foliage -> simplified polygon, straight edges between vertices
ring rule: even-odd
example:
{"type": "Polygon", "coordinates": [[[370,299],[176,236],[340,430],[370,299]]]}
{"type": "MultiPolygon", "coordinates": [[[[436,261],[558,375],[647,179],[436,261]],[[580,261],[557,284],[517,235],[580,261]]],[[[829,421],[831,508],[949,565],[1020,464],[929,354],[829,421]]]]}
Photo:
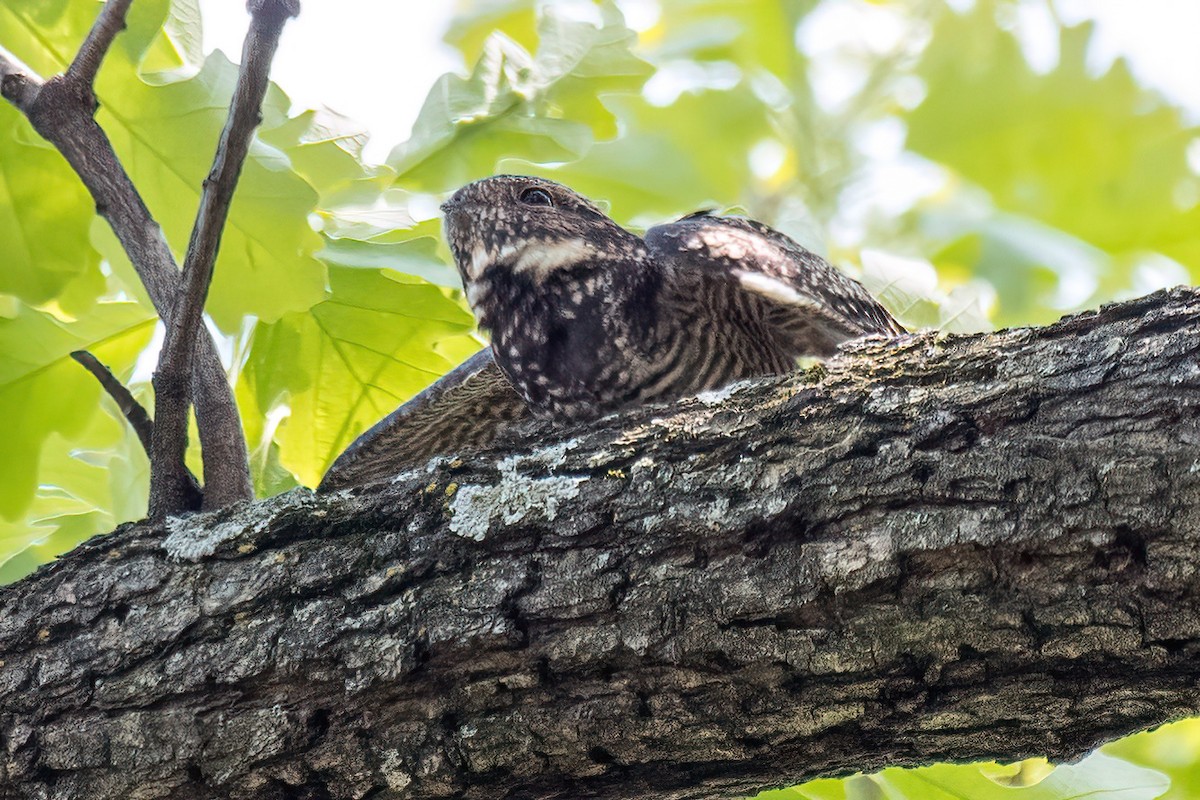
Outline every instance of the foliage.
{"type": "MultiPolygon", "coordinates": [[[[360,153],[367,132],[324,108],[291,115],[286,93],[274,86],[231,213],[207,310],[225,345],[261,495],[315,482],[334,457],[363,429],[479,346],[436,222],[421,215],[430,197],[498,170],[547,174],[607,203],[616,220],[638,228],[699,207],[732,208],[766,220],[860,276],[907,324],[953,330],[1045,322],[1067,311],[1200,276],[1200,178],[1194,167],[1197,134],[1179,110],[1138,84],[1121,61],[1099,71],[1089,66],[1090,26],[1056,26],[1058,62],[1047,69],[1031,68],[1011,24],[1015,1],[938,2],[664,0],[626,4],[652,12],[635,32],[613,2],[492,0],[468,5],[445,37],[471,67],[463,75],[444,75],[431,90],[409,140],[398,144],[384,165],[365,164],[360,153]]],[[[0,274],[0,409],[12,423],[0,467],[0,582],[13,580],[79,541],[144,513],[146,461],[113,407],[66,354],[80,346],[93,350],[146,401],[155,317],[130,265],[71,170],[11,106],[0,104],[0,234],[7,260],[0,274]]],[[[100,119],[177,256],[182,252],[237,70],[221,54],[202,56],[196,0],[140,0],[99,77],[100,119]]],[[[980,766],[942,767],[810,784],[764,798],[1026,797],[1196,797],[1198,723],[1182,723],[1156,734],[1134,737],[1023,790],[1001,785],[980,766]]],[[[62,71],[94,19],[94,3],[12,0],[0,6],[0,43],[44,76],[62,71]]]]}
{"type": "Polygon", "coordinates": [[[758,795],[756,800],[944,800],[1084,800],[1152,800],[1161,796],[1171,783],[1166,776],[1154,770],[1119,759],[1098,751],[1077,764],[1052,768],[1039,759],[1004,767],[994,763],[967,765],[940,764],[918,769],[889,769],[872,776],[856,776],[843,780],[819,780],[797,787],[758,795]]]}

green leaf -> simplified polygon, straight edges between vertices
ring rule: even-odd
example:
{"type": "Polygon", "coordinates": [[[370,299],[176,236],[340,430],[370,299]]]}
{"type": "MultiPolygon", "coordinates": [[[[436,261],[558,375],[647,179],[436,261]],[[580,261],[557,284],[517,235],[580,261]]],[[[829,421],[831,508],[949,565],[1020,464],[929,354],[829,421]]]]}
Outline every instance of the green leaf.
{"type": "Polygon", "coordinates": [[[243,378],[261,410],[284,404],[290,409],[276,436],[280,463],[306,485],[315,486],[335,457],[361,432],[455,365],[437,351],[461,353],[473,324],[471,316],[443,290],[419,280],[384,270],[331,268],[332,296],[306,314],[290,314],[273,324],[259,324],[243,378]]]}
{"type": "Polygon", "coordinates": [[[95,211],[93,202],[78,178],[59,154],[33,132],[27,121],[14,107],[4,103],[0,108],[0,242],[4,242],[4,265],[0,272],[0,292],[12,294],[31,304],[43,304],[60,296],[70,288],[73,299],[62,304],[69,314],[83,313],[87,307],[104,290],[104,281],[99,269],[100,256],[89,246],[88,231],[95,211]]]}
{"type": "Polygon", "coordinates": [[[847,800],[846,786],[862,776],[854,776],[845,780],[831,779],[822,779],[811,781],[800,786],[764,792],[755,796],[754,800],[847,800]]]}
{"type": "Polygon", "coordinates": [[[400,185],[427,191],[442,191],[492,173],[498,160],[509,155],[540,163],[567,161],[580,157],[596,137],[615,136],[615,118],[600,100],[600,94],[637,91],[652,69],[630,51],[637,36],[624,25],[619,12],[611,2],[602,4],[603,22],[601,27],[565,19],[549,5],[544,7],[539,25],[539,46],[536,57],[500,32],[489,38],[469,79],[445,74],[430,93],[414,125],[412,137],[393,151],[387,162],[396,169],[400,185]]]}
{"type": "Polygon", "coordinates": [[[981,767],[990,765],[954,765],[942,764],[914,770],[889,769],[872,778],[890,796],[927,800],[1053,800],[1154,800],[1170,786],[1170,780],[1163,774],[1096,751],[1078,764],[1059,766],[1043,780],[1033,785],[1019,787],[1002,785],[984,774],[981,767]]]}
{"type": "Polygon", "coordinates": [[[993,763],[966,765],[939,764],[917,769],[892,768],[871,776],[853,776],[843,781],[820,780],[789,789],[757,795],[756,800],[921,800],[1156,800],[1169,788],[1170,780],[1164,774],[1097,751],[1076,764],[1057,766],[1041,780],[1035,780],[1045,771],[1034,770],[1035,779],[1024,784],[1012,781],[1012,776],[1021,777],[1025,771],[1008,769],[993,763]]]}
{"type": "Polygon", "coordinates": [[[397,242],[389,241],[383,237],[363,240],[345,237],[327,239],[325,248],[319,254],[326,263],[337,266],[374,269],[388,268],[424,279],[436,284],[450,288],[458,288],[462,283],[454,268],[447,264],[440,255],[440,243],[432,237],[424,236],[397,242]]]}
{"type": "Polygon", "coordinates": [[[5,457],[0,460],[0,516],[14,520],[26,510],[41,479],[38,466],[45,439],[54,431],[74,442],[100,410],[101,391],[96,381],[68,356],[72,350],[87,349],[119,373],[131,367],[152,334],[154,317],[135,302],[99,302],[84,318],[67,323],[47,313],[23,306],[13,318],[0,318],[0,352],[6,355],[0,362],[0,415],[11,427],[5,438],[5,457]]]}
{"type": "Polygon", "coordinates": [[[113,403],[106,399],[102,403],[105,411],[93,414],[84,430],[73,440],[56,433],[45,439],[39,466],[40,486],[23,519],[13,522],[0,519],[0,585],[19,579],[41,564],[70,549],[94,535],[112,530],[117,523],[144,517],[146,510],[149,476],[148,461],[135,434],[124,421],[113,403]]]}
{"type": "MultiPolygon", "coordinates": [[[[88,230],[95,213],[93,201],[77,176],[62,157],[34,131],[22,114],[9,104],[0,104],[0,241],[5,242],[6,269],[0,271],[0,292],[11,292],[32,305],[58,299],[58,305],[73,316],[83,313],[105,288],[99,269],[100,255],[90,246],[88,230]]],[[[42,2],[38,0],[15,0],[0,6],[0,41],[39,74],[47,78],[64,70],[101,8],[99,3],[42,2]]],[[[149,0],[135,4],[129,11],[127,29],[117,40],[105,63],[104,74],[119,72],[125,80],[137,80],[128,74],[153,43],[161,52],[158,62],[164,67],[180,64],[180,58],[168,59],[175,38],[159,34],[170,4],[164,0],[149,0]]],[[[186,26],[175,26],[179,34],[186,26]]]]}
{"type": "Polygon", "coordinates": [[[353,121],[331,110],[323,108],[304,112],[275,127],[261,131],[260,139],[286,153],[293,169],[320,193],[321,206],[326,209],[346,203],[370,204],[382,194],[394,177],[389,167],[367,166],[362,162],[362,150],[370,134],[353,121]]]}
{"type": "MultiPolygon", "coordinates": [[[[141,28],[148,32],[151,44],[141,56],[140,69],[143,74],[167,73],[177,70],[197,70],[204,60],[202,41],[203,28],[198,0],[171,0],[167,18],[159,24],[147,25],[139,23],[137,17],[131,15],[125,34],[116,41],[127,46],[126,36],[130,37],[129,42],[136,43],[139,38],[137,31],[141,28]]],[[[137,60],[137,54],[130,52],[131,60],[137,60]]],[[[136,9],[140,1],[131,8],[136,9]]],[[[146,17],[152,22],[154,17],[146,17]]]]}
{"type": "Polygon", "coordinates": [[[684,59],[700,62],[727,61],[747,70],[765,69],[784,79],[791,77],[796,56],[795,33],[796,25],[809,3],[768,3],[739,0],[664,0],[659,24],[648,32],[649,52],[656,61],[684,59]]]}
{"type": "Polygon", "coordinates": [[[610,101],[628,131],[619,140],[594,146],[583,158],[553,170],[522,162],[504,162],[504,171],[536,173],[558,180],[593,198],[612,200],[613,212],[621,221],[642,220],[657,221],[705,207],[723,207],[747,200],[754,181],[747,152],[757,142],[773,134],[766,106],[744,87],[731,91],[686,92],[668,107],[656,107],[642,98],[613,97],[610,101]]]}
{"type": "MultiPolygon", "coordinates": [[[[1091,24],[1060,30],[1060,64],[1046,75],[1036,74],[1026,61],[1013,35],[996,26],[997,1],[976,3],[968,14],[943,14],[918,70],[927,87],[927,98],[908,116],[909,147],[987,190],[997,207],[1056,228],[1114,257],[1156,251],[1180,262],[1200,276],[1200,179],[1188,168],[1187,149],[1199,131],[1184,123],[1181,112],[1135,82],[1122,60],[1098,78],[1087,71],[1091,24]]],[[[1136,259],[1094,264],[1089,279],[1098,287],[1103,275],[1114,288],[1130,286],[1128,267],[1136,259]]],[[[1014,293],[1001,289],[1002,308],[1014,299],[1014,293]]],[[[1095,296],[1084,296],[1077,304],[1091,304],[1095,296]]]]}
{"type": "Polygon", "coordinates": [[[930,329],[951,333],[966,333],[992,330],[988,315],[991,302],[989,287],[978,282],[955,287],[947,293],[938,286],[938,274],[929,262],[901,258],[880,252],[867,250],[862,253],[863,270],[861,280],[864,286],[909,330],[930,329]]]}
{"type": "Polygon", "coordinates": [[[487,39],[496,31],[501,31],[526,51],[535,50],[537,40],[537,19],[533,3],[528,0],[479,0],[465,6],[455,15],[443,40],[460,51],[467,63],[475,63],[482,56],[487,39]]]}
{"type": "MultiPolygon", "coordinates": [[[[1074,236],[1022,215],[995,213],[981,218],[947,209],[925,211],[922,223],[928,230],[950,240],[950,244],[935,252],[932,260],[941,274],[969,274],[988,281],[995,288],[999,298],[997,321],[1001,325],[1046,324],[1083,305],[1096,295],[1102,276],[1110,276],[1117,271],[1116,262],[1105,252],[1074,236]]],[[[1116,288],[1110,286],[1106,296],[1111,296],[1116,288]]],[[[1117,281],[1125,285],[1128,279],[1117,281]]]]}
{"type": "Polygon", "coordinates": [[[1189,719],[1162,726],[1156,730],[1137,734],[1104,746],[1103,752],[1138,765],[1165,773],[1171,780],[1170,790],[1161,796],[1160,800],[1193,800],[1200,796],[1200,719],[1189,719]]]}
{"type": "MultiPolygon", "coordinates": [[[[288,312],[307,309],[324,297],[324,268],[313,255],[322,243],[306,219],[317,203],[317,193],[292,169],[290,161],[277,150],[255,142],[243,170],[224,232],[206,310],[223,331],[236,332],[246,314],[271,322],[288,312]]],[[[127,74],[107,85],[98,117],[175,252],[179,255],[189,239],[201,187],[210,167],[238,70],[216,51],[193,78],[153,87],[127,74]]],[[[272,122],[282,121],[288,100],[276,89],[264,104],[264,115],[272,122]]]]}
{"type": "MultiPolygon", "coordinates": [[[[218,53],[208,58],[196,74],[155,75],[152,84],[138,72],[144,54],[151,48],[158,68],[184,64],[194,46],[194,7],[180,2],[169,19],[174,33],[159,34],[170,8],[165,0],[134,4],[129,28],[109,53],[96,85],[101,105],[97,118],[179,259],[189,239],[202,184],[208,173],[236,80],[237,68],[218,53]]],[[[224,331],[237,331],[246,314],[272,321],[286,312],[307,309],[324,297],[324,267],[313,255],[322,243],[306,222],[318,196],[292,168],[290,160],[280,151],[256,142],[246,163],[224,233],[207,311],[224,331]]],[[[6,170],[40,170],[48,163],[47,178],[63,206],[61,212],[28,200],[27,194],[40,184],[19,173],[21,197],[0,203],[0,231],[38,244],[26,245],[18,284],[0,283],[0,288],[41,303],[65,288],[61,273],[94,274],[97,256],[86,240],[86,221],[94,211],[81,189],[66,189],[76,179],[53,152],[33,152],[19,141],[35,136],[14,122],[15,109],[4,109],[10,132],[0,144],[0,157],[6,170]]],[[[101,6],[87,3],[37,3],[23,0],[0,8],[0,39],[20,58],[47,77],[63,70],[84,38],[101,6]]],[[[274,87],[263,104],[264,130],[286,121],[287,97],[274,87]]],[[[74,305],[88,299],[84,292],[74,305]]]]}

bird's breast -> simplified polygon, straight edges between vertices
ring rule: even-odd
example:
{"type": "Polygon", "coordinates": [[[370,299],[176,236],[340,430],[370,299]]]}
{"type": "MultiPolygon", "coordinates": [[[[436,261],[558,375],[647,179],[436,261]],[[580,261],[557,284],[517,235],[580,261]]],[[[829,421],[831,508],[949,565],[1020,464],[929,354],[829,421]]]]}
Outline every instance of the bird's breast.
{"type": "Polygon", "coordinates": [[[490,331],[495,360],[520,394],[539,412],[557,419],[587,419],[621,408],[636,399],[636,391],[647,362],[646,319],[632,319],[627,287],[615,285],[613,276],[598,270],[548,281],[530,281],[519,275],[506,275],[473,291],[483,302],[475,309],[482,325],[490,331]]]}

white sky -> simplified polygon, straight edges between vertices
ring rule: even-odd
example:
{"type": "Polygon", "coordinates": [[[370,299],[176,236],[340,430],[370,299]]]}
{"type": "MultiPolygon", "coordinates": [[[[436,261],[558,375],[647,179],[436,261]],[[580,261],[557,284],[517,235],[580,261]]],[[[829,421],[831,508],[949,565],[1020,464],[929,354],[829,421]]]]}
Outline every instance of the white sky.
{"type": "MultiPolygon", "coordinates": [[[[366,152],[369,159],[382,160],[394,144],[406,139],[428,89],[441,73],[463,68],[455,52],[440,42],[456,3],[445,0],[303,0],[301,16],[287,25],[271,74],[301,108],[327,105],[364,125],[374,136],[366,152]]],[[[1071,23],[1092,15],[1098,26],[1092,54],[1095,65],[1102,66],[1118,55],[1127,56],[1137,77],[1190,109],[1193,120],[1200,118],[1200,0],[1055,0],[1063,19],[1071,23]]],[[[248,20],[241,0],[200,0],[205,22],[205,50],[220,49],[236,60],[248,20]]],[[[1032,44],[1037,49],[1036,17],[1046,12],[1042,0],[1025,0],[1033,23],[1032,44]]]]}
{"type": "MultiPolygon", "coordinates": [[[[302,0],[302,14],[287,24],[272,69],[272,76],[300,108],[327,106],[360,123],[373,134],[366,154],[371,160],[382,161],[394,145],[406,139],[428,90],[440,74],[463,68],[457,52],[441,43],[455,4],[447,0],[302,0]]],[[[220,49],[237,62],[249,17],[241,0],[200,0],[205,27],[205,51],[220,49]]]]}

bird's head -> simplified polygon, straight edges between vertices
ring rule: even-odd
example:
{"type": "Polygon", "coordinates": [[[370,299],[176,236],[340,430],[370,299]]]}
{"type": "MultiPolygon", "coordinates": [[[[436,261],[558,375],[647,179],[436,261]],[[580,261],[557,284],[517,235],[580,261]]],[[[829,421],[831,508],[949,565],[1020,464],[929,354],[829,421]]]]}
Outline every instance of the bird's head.
{"type": "Polygon", "coordinates": [[[462,187],[442,205],[445,234],[470,299],[472,285],[478,283],[488,271],[501,270],[524,275],[537,284],[559,271],[600,265],[607,260],[631,256],[641,246],[641,240],[618,226],[589,200],[560,184],[537,177],[502,175],[480,180],[462,187]]]}

